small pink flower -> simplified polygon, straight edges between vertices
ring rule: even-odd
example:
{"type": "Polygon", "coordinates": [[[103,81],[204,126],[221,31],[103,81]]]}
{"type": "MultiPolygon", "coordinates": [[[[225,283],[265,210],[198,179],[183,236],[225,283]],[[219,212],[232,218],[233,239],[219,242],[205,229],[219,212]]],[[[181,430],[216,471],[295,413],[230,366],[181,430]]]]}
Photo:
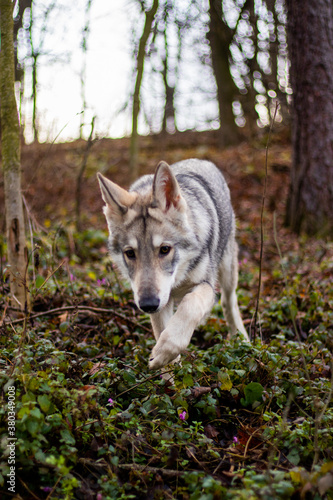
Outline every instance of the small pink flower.
{"type": "Polygon", "coordinates": [[[238,443],[238,439],[237,436],[234,436],[233,438],[233,442],[234,444],[238,443]]]}
{"type": "Polygon", "coordinates": [[[186,411],[184,410],[183,412],[179,414],[179,418],[184,421],[186,418],[186,411]]]}
{"type": "Polygon", "coordinates": [[[114,402],[115,401],[111,398],[109,398],[108,401],[108,405],[106,406],[113,406],[114,402]]]}
{"type": "Polygon", "coordinates": [[[96,500],[102,500],[103,498],[102,494],[100,493],[98,493],[96,497],[96,500]]]}
{"type": "Polygon", "coordinates": [[[71,272],[70,275],[70,281],[73,281],[71,282],[75,281],[75,277],[71,272]]]}

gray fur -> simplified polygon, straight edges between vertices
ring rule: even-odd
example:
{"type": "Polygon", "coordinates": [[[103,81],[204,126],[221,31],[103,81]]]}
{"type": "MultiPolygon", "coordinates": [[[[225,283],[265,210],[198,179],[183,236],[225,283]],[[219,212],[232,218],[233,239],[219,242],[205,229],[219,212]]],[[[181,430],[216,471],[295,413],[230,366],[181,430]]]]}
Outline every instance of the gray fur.
{"type": "Polygon", "coordinates": [[[237,245],[235,239],[235,218],[230,199],[229,189],[224,178],[215,165],[207,161],[191,159],[179,162],[170,167],[163,162],[158,166],[154,175],[147,175],[136,181],[127,192],[99,174],[102,195],[106,205],[104,209],[110,232],[110,252],[116,264],[131,284],[138,307],[150,313],[155,337],[157,342],[150,360],[150,368],[158,368],[176,360],[189,343],[194,329],[208,314],[214,302],[214,292],[217,279],[222,289],[222,305],[233,335],[238,329],[247,342],[248,337],[240,316],[235,292],[238,278],[237,245]],[[173,315],[173,305],[179,301],[177,311],[173,315]]]}

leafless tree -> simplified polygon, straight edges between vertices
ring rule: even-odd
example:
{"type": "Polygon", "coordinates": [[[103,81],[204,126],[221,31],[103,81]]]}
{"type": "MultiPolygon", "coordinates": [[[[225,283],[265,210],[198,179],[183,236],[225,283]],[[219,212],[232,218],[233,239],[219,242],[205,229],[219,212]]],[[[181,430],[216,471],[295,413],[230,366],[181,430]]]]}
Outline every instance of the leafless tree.
{"type": "Polygon", "coordinates": [[[12,301],[23,310],[27,308],[28,302],[26,275],[27,259],[24,218],[21,192],[20,153],[20,131],[14,87],[15,82],[14,59],[13,20],[13,0],[0,0],[0,21],[1,41],[0,64],[0,84],[1,118],[2,159],[3,165],[5,196],[6,224],[7,250],[10,269],[10,285],[12,301]]]}
{"type": "Polygon", "coordinates": [[[132,120],[132,129],[130,149],[130,175],[132,181],[136,179],[138,175],[138,119],[140,108],[140,92],[143,74],[146,51],[146,46],[149,36],[151,33],[155,15],[158,7],[158,0],[154,0],[153,4],[150,10],[145,11],[145,22],[142,35],[140,39],[137,57],[136,74],[136,79],[133,97],[132,120]]]}
{"type": "Polygon", "coordinates": [[[82,31],[82,35],[81,46],[83,54],[83,60],[80,75],[81,91],[82,107],[80,127],[80,138],[82,138],[82,130],[85,123],[85,112],[87,107],[86,96],[86,88],[85,84],[87,75],[86,66],[86,61],[88,46],[88,40],[90,32],[90,14],[93,0],[87,0],[85,11],[85,23],[82,31]]]}

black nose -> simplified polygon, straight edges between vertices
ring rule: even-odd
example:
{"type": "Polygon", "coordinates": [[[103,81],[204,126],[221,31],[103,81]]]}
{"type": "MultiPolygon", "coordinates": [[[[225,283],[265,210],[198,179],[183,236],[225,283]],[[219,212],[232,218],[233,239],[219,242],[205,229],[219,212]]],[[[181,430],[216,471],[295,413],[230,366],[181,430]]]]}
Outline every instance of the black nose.
{"type": "Polygon", "coordinates": [[[160,300],[156,297],[152,297],[148,296],[146,297],[142,297],[139,302],[139,306],[141,310],[147,313],[152,313],[156,312],[160,304],[160,300]]]}

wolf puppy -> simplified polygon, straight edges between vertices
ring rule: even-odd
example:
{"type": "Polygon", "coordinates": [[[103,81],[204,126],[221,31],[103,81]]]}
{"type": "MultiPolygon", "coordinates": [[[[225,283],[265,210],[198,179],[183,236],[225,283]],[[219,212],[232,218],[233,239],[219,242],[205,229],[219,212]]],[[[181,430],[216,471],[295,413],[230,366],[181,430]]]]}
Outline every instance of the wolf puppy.
{"type": "Polygon", "coordinates": [[[231,205],[229,189],[220,171],[209,161],[190,159],[176,163],[171,167],[164,162],[159,163],[154,175],[146,175],[135,182],[128,192],[98,173],[98,178],[105,206],[104,210],[110,234],[109,242],[111,255],[114,262],[131,284],[137,306],[143,311],[150,314],[156,344],[152,351],[149,363],[150,368],[156,369],[176,360],[189,344],[194,330],[212,309],[215,298],[215,285],[218,280],[222,290],[222,307],[232,335],[239,331],[245,340],[249,340],[240,315],[236,294],[238,275],[238,249],[235,239],[235,216],[231,205]],[[174,313],[174,306],[177,302],[178,306],[174,313]]]}

